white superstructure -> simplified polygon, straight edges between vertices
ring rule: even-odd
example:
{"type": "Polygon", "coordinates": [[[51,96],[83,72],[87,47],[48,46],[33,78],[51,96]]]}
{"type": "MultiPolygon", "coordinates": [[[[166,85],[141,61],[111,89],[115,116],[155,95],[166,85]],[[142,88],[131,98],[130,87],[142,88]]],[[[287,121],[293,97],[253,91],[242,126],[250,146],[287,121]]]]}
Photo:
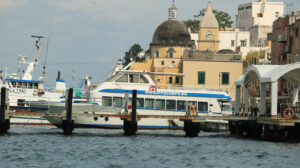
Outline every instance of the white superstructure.
{"type": "MultiPolygon", "coordinates": [[[[230,101],[230,97],[226,92],[216,91],[209,91],[205,89],[200,90],[168,89],[159,89],[155,84],[149,75],[155,75],[155,73],[149,73],[140,71],[122,70],[118,70],[107,80],[88,92],[88,102],[95,104],[103,108],[110,109],[119,109],[119,112],[125,112],[125,92],[129,92],[129,108],[131,101],[131,94],[133,89],[137,90],[137,113],[141,115],[186,115],[186,113],[194,111],[198,115],[217,115],[232,114],[230,101]]],[[[79,112],[80,114],[74,110],[74,117],[76,114],[75,127],[99,127],[114,128],[123,126],[123,121],[118,118],[90,117],[83,115],[84,111],[79,112]]],[[[138,127],[145,128],[175,128],[182,127],[183,123],[178,120],[156,119],[143,119],[138,122],[138,127]]],[[[62,121],[55,117],[47,117],[48,120],[59,127],[62,121]]],[[[116,114],[116,112],[102,110],[100,111],[93,111],[98,114],[116,114]]]]}

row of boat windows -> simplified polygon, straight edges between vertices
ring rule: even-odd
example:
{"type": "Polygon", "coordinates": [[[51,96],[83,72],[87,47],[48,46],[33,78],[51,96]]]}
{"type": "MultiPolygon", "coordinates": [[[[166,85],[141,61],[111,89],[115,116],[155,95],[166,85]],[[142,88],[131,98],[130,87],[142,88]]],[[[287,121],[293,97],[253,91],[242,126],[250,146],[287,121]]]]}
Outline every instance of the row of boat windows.
{"type": "Polygon", "coordinates": [[[23,88],[34,89],[38,89],[38,83],[26,82],[10,82],[13,87],[16,88],[23,88]]]}
{"type": "MultiPolygon", "coordinates": [[[[181,110],[186,111],[191,106],[195,107],[198,111],[203,111],[207,112],[208,110],[208,103],[206,102],[189,101],[181,100],[169,100],[161,99],[137,98],[136,102],[137,108],[143,108],[158,109],[177,110],[181,110]]],[[[124,106],[124,98],[120,97],[111,97],[103,96],[102,99],[102,104],[103,106],[116,107],[120,107],[124,106]]],[[[129,105],[131,102],[131,98],[129,98],[129,105]]]]}
{"type": "Polygon", "coordinates": [[[149,83],[149,82],[146,78],[145,76],[137,74],[125,74],[121,76],[119,75],[115,76],[108,80],[109,82],[113,82],[113,81],[117,82],[128,83],[149,83]]]}

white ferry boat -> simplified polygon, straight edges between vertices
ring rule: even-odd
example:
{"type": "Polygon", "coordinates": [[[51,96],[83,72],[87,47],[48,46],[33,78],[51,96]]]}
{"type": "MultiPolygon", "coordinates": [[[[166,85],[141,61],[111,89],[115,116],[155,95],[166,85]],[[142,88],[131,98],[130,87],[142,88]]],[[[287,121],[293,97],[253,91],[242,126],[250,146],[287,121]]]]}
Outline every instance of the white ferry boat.
{"type": "MultiPolygon", "coordinates": [[[[29,102],[36,101],[42,102],[55,101],[63,101],[66,87],[65,86],[65,81],[61,79],[59,75],[56,81],[56,89],[48,89],[44,87],[45,69],[45,64],[44,67],[44,71],[38,80],[33,80],[32,74],[36,65],[38,65],[39,45],[40,40],[44,36],[31,36],[35,39],[36,55],[35,60],[27,63],[28,56],[18,55],[18,73],[5,74],[4,76],[0,75],[0,87],[5,87],[9,90],[8,95],[10,110],[20,112],[47,111],[49,109],[31,107],[29,102]],[[28,66],[21,76],[22,71],[21,69],[23,64],[28,66]]],[[[34,117],[23,116],[19,117],[14,117],[10,120],[12,124],[51,124],[46,120],[39,117],[34,117]]]]}
{"type": "MultiPolygon", "coordinates": [[[[228,115],[232,115],[231,102],[230,104],[231,97],[226,92],[220,91],[211,91],[207,89],[190,90],[180,89],[159,89],[149,76],[154,74],[140,71],[124,70],[116,70],[111,77],[101,84],[95,87],[88,92],[88,102],[96,104],[101,107],[106,109],[95,111],[96,114],[114,114],[124,112],[125,106],[125,92],[129,92],[129,104],[131,101],[131,94],[133,89],[137,90],[137,113],[141,115],[186,115],[186,113],[192,110],[196,112],[196,115],[211,116],[228,115]],[[119,109],[118,111],[108,110],[109,109],[119,109]]],[[[89,127],[112,128],[119,128],[123,126],[123,121],[119,118],[95,117],[89,117],[83,114],[87,109],[76,110],[73,106],[73,114],[77,116],[74,122],[74,127],[89,127]]],[[[138,128],[152,129],[179,128],[183,128],[183,122],[178,120],[156,119],[141,119],[138,123],[138,128]]],[[[59,127],[61,126],[61,119],[57,117],[46,117],[51,123],[59,127]]]]}

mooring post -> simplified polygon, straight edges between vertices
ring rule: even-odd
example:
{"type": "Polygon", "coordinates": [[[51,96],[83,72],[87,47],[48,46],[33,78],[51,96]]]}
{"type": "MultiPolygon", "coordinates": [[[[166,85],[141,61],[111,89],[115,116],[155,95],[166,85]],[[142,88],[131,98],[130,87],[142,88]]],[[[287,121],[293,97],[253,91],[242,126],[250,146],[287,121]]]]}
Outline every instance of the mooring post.
{"type": "Polygon", "coordinates": [[[3,87],[1,89],[1,97],[0,114],[0,134],[6,134],[8,130],[10,127],[10,121],[8,118],[7,120],[5,115],[6,107],[6,102],[7,94],[6,89],[7,88],[3,87]]]}
{"type": "Polygon", "coordinates": [[[68,91],[68,93],[66,103],[66,116],[65,120],[64,117],[62,123],[63,134],[68,135],[72,134],[72,132],[74,129],[74,120],[72,120],[72,106],[73,92],[73,88],[70,88],[68,91]]]}
{"type": "Polygon", "coordinates": [[[137,90],[133,90],[132,93],[132,106],[131,119],[129,120],[124,119],[124,124],[123,128],[125,132],[123,133],[128,136],[135,135],[137,130],[137,126],[136,111],[136,102],[137,94],[137,90]]]}
{"type": "Polygon", "coordinates": [[[200,122],[193,122],[192,120],[188,119],[189,120],[184,120],[184,130],[186,134],[186,137],[197,137],[201,129],[200,128],[200,122]]]}

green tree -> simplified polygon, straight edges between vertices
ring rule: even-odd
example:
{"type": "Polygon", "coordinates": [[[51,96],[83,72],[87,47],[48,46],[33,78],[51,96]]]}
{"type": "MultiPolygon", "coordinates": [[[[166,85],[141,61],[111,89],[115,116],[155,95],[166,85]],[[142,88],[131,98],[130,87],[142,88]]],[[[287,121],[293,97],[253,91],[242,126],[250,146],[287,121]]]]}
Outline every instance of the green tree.
{"type": "Polygon", "coordinates": [[[139,44],[135,44],[128,50],[130,51],[125,52],[124,61],[125,59],[124,64],[124,66],[128,65],[131,61],[140,62],[144,61],[145,59],[144,57],[140,58],[139,56],[138,58],[138,53],[142,51],[143,51],[143,50],[139,44]]]}
{"type": "MultiPolygon", "coordinates": [[[[219,24],[219,28],[228,28],[232,27],[233,21],[231,20],[231,16],[226,12],[223,11],[213,10],[213,14],[214,13],[219,24]]],[[[192,31],[198,31],[199,27],[199,23],[200,23],[199,19],[200,19],[205,15],[206,9],[206,8],[199,11],[199,14],[195,15],[194,14],[194,19],[191,19],[184,21],[183,22],[190,27],[192,31]]]]}

